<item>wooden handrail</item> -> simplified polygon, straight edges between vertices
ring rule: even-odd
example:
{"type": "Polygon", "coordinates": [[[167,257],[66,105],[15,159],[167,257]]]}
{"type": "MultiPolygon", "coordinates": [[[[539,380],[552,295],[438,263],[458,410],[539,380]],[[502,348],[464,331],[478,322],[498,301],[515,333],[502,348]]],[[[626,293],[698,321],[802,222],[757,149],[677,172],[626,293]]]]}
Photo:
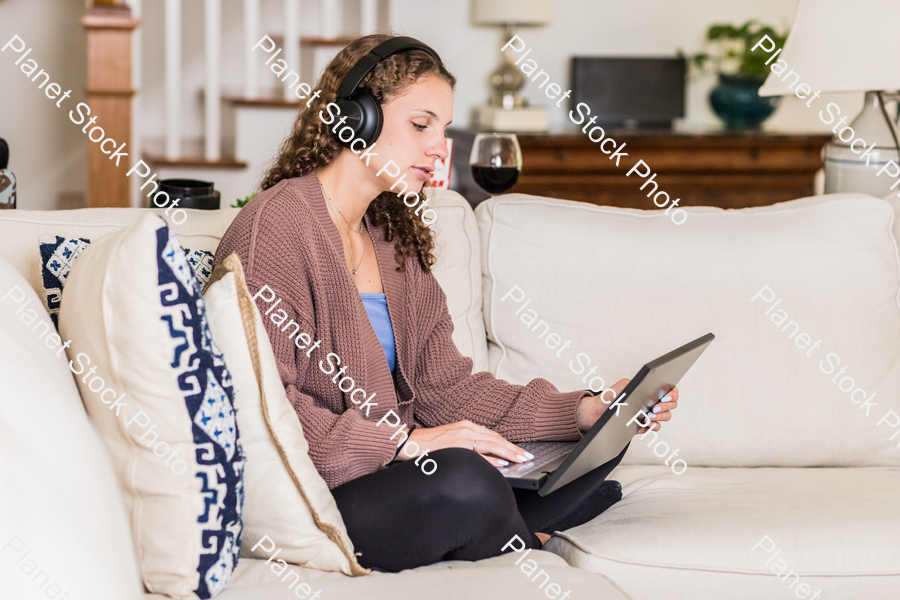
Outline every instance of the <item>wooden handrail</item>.
{"type": "MultiPolygon", "coordinates": [[[[139,153],[131,144],[132,98],[135,93],[132,83],[132,38],[134,29],[139,26],[140,21],[133,18],[127,6],[97,0],[80,21],[87,31],[87,102],[91,108],[91,116],[97,115],[97,124],[103,128],[106,137],[115,140],[118,146],[124,143],[123,152],[130,155],[123,160],[128,161],[139,153]]],[[[126,174],[132,162],[116,164],[101,149],[100,145],[86,138],[88,162],[87,207],[130,207],[130,186],[126,174]]]]}

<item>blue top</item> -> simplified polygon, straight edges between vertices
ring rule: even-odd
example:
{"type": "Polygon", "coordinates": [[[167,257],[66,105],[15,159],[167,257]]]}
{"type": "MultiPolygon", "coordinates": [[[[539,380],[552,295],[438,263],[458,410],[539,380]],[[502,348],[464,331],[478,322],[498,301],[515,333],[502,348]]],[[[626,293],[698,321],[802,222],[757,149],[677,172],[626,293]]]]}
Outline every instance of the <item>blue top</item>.
{"type": "Polygon", "coordinates": [[[386,295],[383,293],[360,293],[366,311],[376,335],[384,350],[390,371],[393,372],[396,364],[396,353],[392,327],[387,307],[386,295]]]}

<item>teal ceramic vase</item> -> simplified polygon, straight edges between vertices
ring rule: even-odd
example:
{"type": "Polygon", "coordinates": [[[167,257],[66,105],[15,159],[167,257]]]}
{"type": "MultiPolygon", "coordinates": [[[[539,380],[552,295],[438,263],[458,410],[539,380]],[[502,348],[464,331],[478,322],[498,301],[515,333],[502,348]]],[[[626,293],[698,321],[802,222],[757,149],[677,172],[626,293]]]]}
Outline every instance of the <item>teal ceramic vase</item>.
{"type": "Polygon", "coordinates": [[[765,120],[774,112],[780,101],[780,97],[760,97],[758,92],[765,79],[746,75],[739,75],[719,74],[719,84],[711,91],[709,99],[714,112],[724,121],[726,128],[731,130],[758,129],[765,120]]]}

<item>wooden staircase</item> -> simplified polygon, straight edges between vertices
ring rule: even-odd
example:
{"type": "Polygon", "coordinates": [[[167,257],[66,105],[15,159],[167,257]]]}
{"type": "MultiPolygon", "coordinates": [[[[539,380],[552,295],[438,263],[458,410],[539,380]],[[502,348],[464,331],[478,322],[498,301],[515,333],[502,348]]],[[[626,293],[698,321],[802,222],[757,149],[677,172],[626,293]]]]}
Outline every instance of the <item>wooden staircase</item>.
{"type": "MultiPolygon", "coordinates": [[[[161,11],[165,24],[164,52],[145,59],[165,64],[165,131],[145,131],[140,118],[131,118],[132,96],[137,92],[139,103],[143,81],[118,91],[116,98],[127,103],[125,123],[131,119],[131,164],[117,173],[89,172],[88,206],[149,206],[149,200],[123,175],[130,166],[142,158],[161,179],[184,178],[212,181],[221,193],[223,209],[256,190],[268,164],[275,158],[302,105],[284,85],[260,85],[265,66],[266,54],[251,49],[264,35],[258,31],[262,13],[262,0],[204,0],[204,85],[188,94],[203,105],[203,137],[183,138],[182,89],[186,85],[182,53],[182,0],[128,0],[135,14],[158,19],[161,11]],[[243,4],[242,38],[228,37],[226,44],[241,44],[244,64],[222,64],[223,1],[233,10],[236,4],[243,4]],[[242,72],[242,89],[223,92],[220,73],[225,68],[242,72]]],[[[302,76],[300,80],[313,88],[322,69],[341,48],[364,32],[385,28],[393,0],[282,0],[281,8],[266,2],[266,9],[279,8],[283,31],[267,34],[284,51],[280,56],[302,76]],[[346,8],[358,6],[358,13],[349,14],[346,8]]],[[[127,38],[119,40],[115,50],[110,42],[103,53],[89,53],[89,72],[104,73],[106,77],[127,65],[129,74],[118,72],[118,79],[131,82],[131,64],[141,65],[140,43],[130,43],[140,21],[128,15],[133,24],[127,38]]],[[[129,12],[124,4],[112,9],[123,15],[129,12]]],[[[96,163],[109,157],[101,154],[96,163]]],[[[88,11],[106,10],[96,6],[88,11]]]]}
{"type": "MultiPolygon", "coordinates": [[[[87,33],[87,54],[88,64],[86,97],[93,116],[101,116],[105,137],[133,149],[131,128],[133,98],[136,92],[132,85],[131,43],[133,32],[139,25],[139,21],[131,16],[131,12],[127,6],[108,6],[98,3],[85,14],[81,22],[87,33]]],[[[130,165],[117,164],[110,160],[109,152],[104,152],[101,144],[86,139],[88,169],[86,203],[88,207],[110,206],[115,207],[129,206],[130,186],[126,173],[130,165]]]]}

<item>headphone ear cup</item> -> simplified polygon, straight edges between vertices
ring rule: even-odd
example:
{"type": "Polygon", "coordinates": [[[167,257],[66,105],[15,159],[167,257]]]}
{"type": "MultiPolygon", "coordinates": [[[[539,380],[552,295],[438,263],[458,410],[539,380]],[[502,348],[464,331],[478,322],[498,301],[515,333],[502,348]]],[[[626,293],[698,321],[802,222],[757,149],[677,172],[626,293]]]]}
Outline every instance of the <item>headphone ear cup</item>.
{"type": "Polygon", "coordinates": [[[356,138],[362,139],[367,148],[375,142],[381,133],[383,122],[383,115],[381,107],[378,101],[368,90],[360,89],[347,99],[340,99],[336,101],[341,117],[347,117],[343,126],[334,133],[339,144],[348,149],[356,138]],[[347,140],[341,139],[340,134],[345,125],[355,130],[355,135],[347,140]]]}

